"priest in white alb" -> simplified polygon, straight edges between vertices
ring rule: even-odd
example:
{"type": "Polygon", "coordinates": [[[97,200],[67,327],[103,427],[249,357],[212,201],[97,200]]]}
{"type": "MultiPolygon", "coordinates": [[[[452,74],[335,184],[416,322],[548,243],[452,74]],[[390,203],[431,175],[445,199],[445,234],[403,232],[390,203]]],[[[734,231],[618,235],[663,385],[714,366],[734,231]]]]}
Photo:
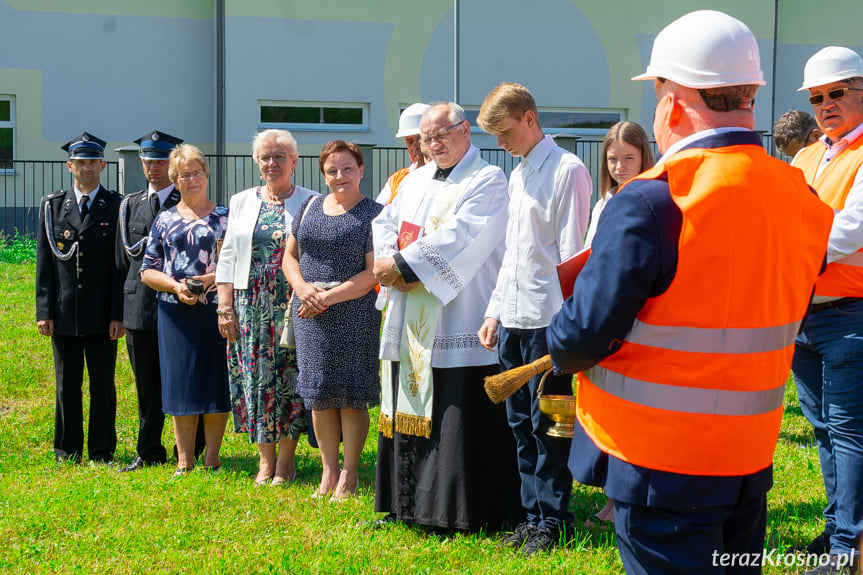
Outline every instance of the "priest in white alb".
{"type": "Polygon", "coordinates": [[[376,511],[388,514],[375,522],[376,526],[396,521],[457,529],[494,529],[517,523],[521,510],[515,448],[503,405],[493,405],[483,390],[484,377],[499,372],[497,355],[482,346],[477,335],[502,261],[507,219],[508,195],[505,174],[481,158],[478,149],[470,144],[470,126],[461,107],[453,103],[437,103],[424,114],[420,134],[434,161],[404,178],[397,198],[373,222],[376,277],[387,290],[386,315],[381,341],[382,395],[376,478],[376,511]]]}

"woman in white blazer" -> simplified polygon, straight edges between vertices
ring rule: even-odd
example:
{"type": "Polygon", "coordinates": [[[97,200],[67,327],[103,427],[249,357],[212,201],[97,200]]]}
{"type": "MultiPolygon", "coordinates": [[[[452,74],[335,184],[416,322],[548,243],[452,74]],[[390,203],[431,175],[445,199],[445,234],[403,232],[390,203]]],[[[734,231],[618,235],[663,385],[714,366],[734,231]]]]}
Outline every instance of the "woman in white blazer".
{"type": "Polygon", "coordinates": [[[253,139],[253,157],[259,167],[263,185],[242,191],[231,198],[228,225],[216,272],[220,334],[228,340],[228,363],[234,430],[238,433],[248,433],[250,442],[257,444],[260,456],[259,469],[255,479],[255,485],[288,485],[296,477],[295,450],[300,434],[307,429],[307,418],[301,399],[296,392],[297,371],[295,351],[279,347],[278,343],[291,290],[281,270],[281,261],[293,216],[305,200],[317,193],[293,184],[292,177],[298,158],[297,144],[290,132],[282,130],[264,130],[253,139]]]}

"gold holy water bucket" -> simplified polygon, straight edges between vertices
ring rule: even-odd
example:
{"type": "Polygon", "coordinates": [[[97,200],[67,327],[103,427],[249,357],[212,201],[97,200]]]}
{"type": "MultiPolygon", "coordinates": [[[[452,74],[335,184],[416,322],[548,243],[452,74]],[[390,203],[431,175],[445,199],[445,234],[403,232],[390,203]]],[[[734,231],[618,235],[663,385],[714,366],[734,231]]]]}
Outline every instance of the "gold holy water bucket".
{"type": "Polygon", "coordinates": [[[540,411],[548,416],[556,423],[546,431],[549,436],[569,438],[573,437],[576,414],[576,397],[571,395],[542,395],[543,386],[546,379],[553,369],[549,369],[543,374],[537,391],[539,402],[540,411]]]}

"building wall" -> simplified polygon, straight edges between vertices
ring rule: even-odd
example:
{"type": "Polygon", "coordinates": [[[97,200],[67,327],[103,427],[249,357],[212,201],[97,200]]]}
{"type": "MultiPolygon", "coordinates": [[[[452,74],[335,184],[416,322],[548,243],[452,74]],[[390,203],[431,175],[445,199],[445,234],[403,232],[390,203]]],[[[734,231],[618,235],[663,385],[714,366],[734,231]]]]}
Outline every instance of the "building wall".
{"type": "Polygon", "coordinates": [[[179,134],[191,142],[211,145],[214,139],[213,54],[214,39],[212,2],[195,0],[179,2],[161,1],[143,3],[126,1],[106,3],[96,1],[0,0],[0,95],[16,95],[16,159],[65,159],[61,145],[86,130],[109,142],[107,158],[118,159],[113,148],[125,145],[154,128],[179,134]],[[105,6],[110,4],[112,13],[105,13],[105,6]]]}
{"type": "MultiPolygon", "coordinates": [[[[0,95],[15,95],[16,159],[64,159],[59,146],[85,129],[109,141],[109,159],[117,159],[114,150],[154,128],[174,134],[211,152],[215,150],[216,119],[216,25],[214,0],[111,0],[0,0],[0,95]]],[[[760,92],[756,105],[757,129],[770,133],[774,119],[790,107],[810,109],[804,93],[797,92],[806,58],[826,44],[845,44],[863,53],[858,26],[863,19],[863,1],[839,0],[831,3],[830,19],[817,3],[785,0],[778,4],[764,0],[667,0],[661,3],[634,0],[460,0],[459,11],[458,102],[477,109],[486,93],[500,81],[521,81],[533,91],[540,106],[594,110],[613,109],[650,128],[655,101],[651,83],[629,81],[646,66],[655,34],[672,19],[692,9],[716,7],[746,21],[758,38],[767,84],[760,92]]],[[[360,102],[369,106],[368,129],[360,131],[295,130],[302,154],[315,154],[323,143],[337,137],[385,146],[400,145],[394,137],[400,105],[454,97],[454,0],[407,2],[400,0],[225,0],[225,152],[248,155],[252,136],[259,127],[259,101],[360,102]]],[[[475,144],[493,148],[491,138],[475,132],[475,144]]]]}

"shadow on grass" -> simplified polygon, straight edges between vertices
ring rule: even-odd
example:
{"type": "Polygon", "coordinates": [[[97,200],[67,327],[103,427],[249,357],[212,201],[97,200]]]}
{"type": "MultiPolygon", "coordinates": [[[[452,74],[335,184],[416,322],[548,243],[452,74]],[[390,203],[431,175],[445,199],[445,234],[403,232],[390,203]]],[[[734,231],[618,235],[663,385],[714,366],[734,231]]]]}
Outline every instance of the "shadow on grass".
{"type": "MultiPolygon", "coordinates": [[[[460,538],[478,538],[491,540],[499,543],[512,533],[514,526],[505,526],[497,530],[478,529],[474,530],[462,530],[413,524],[409,524],[404,526],[421,537],[443,543],[460,538]]],[[[613,526],[587,528],[577,522],[571,539],[565,546],[566,551],[579,552],[589,549],[604,549],[616,547],[616,540],[613,526]]]]}
{"type": "Polygon", "coordinates": [[[790,430],[786,428],[780,429],[779,440],[797,444],[801,447],[811,447],[816,445],[814,434],[811,429],[805,430],[790,430]]]}
{"type": "Polygon", "coordinates": [[[784,420],[779,436],[780,440],[798,444],[805,447],[809,447],[815,445],[815,440],[813,431],[811,426],[805,418],[799,404],[795,401],[786,401],[784,409],[784,420]]]}
{"type": "Polygon", "coordinates": [[[767,548],[779,548],[787,551],[790,547],[805,545],[811,542],[813,538],[820,533],[824,525],[822,515],[824,507],[824,501],[809,500],[802,502],[789,502],[781,507],[772,509],[768,514],[768,524],[766,538],[767,548]]]}

